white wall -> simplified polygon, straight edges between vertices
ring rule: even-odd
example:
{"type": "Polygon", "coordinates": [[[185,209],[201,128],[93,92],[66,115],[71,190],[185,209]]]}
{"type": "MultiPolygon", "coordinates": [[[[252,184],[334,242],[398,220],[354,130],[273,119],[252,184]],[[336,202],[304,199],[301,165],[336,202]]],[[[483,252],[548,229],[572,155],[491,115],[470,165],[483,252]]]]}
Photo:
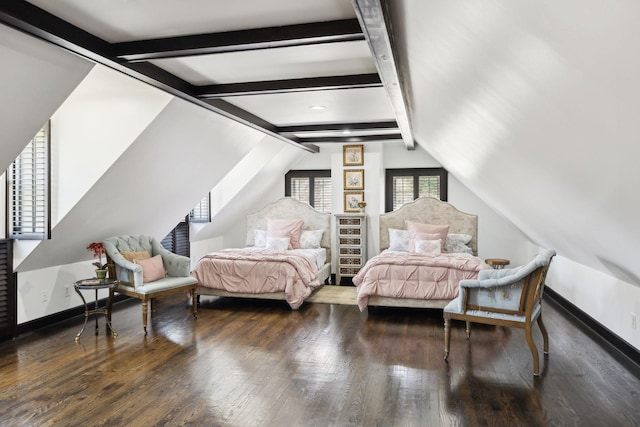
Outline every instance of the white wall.
{"type": "MultiPolygon", "coordinates": [[[[561,256],[556,256],[553,261],[547,277],[547,285],[611,331],[637,349],[640,349],[639,319],[640,313],[640,287],[627,283],[594,269],[575,262],[561,256]],[[636,323],[634,329],[632,322],[632,315],[636,315],[636,323]]],[[[552,339],[554,334],[550,331],[552,339]]]]}
{"type": "Polygon", "coordinates": [[[51,137],[53,142],[52,163],[52,182],[57,183],[52,189],[52,226],[56,224],[69,211],[168,104],[172,97],[164,92],[100,65],[96,65],[54,114],[51,119],[51,137]]]}
{"type": "MultiPolygon", "coordinates": [[[[17,309],[17,323],[19,324],[36,319],[82,305],[82,301],[73,288],[73,283],[83,278],[96,277],[93,273],[95,267],[89,262],[76,263],[30,271],[18,274],[19,283],[17,287],[18,298],[17,309]]],[[[88,302],[95,301],[95,292],[84,291],[83,295],[88,302]]],[[[98,298],[104,298],[108,296],[108,290],[101,290],[98,294],[98,298]]]]}

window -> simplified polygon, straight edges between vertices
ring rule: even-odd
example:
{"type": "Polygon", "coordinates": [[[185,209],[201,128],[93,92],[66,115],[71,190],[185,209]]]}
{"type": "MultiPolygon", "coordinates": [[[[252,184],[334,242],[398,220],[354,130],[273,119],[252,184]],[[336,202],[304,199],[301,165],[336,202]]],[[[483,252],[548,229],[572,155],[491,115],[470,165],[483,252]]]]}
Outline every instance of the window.
{"type": "Polygon", "coordinates": [[[424,197],[428,196],[437,198],[443,201],[447,201],[447,173],[445,169],[441,168],[425,168],[421,169],[386,169],[386,197],[385,208],[387,212],[394,211],[406,203],[414,200],[419,197],[424,197]]]}
{"type": "Polygon", "coordinates": [[[210,193],[208,193],[189,214],[189,221],[193,223],[206,223],[211,222],[210,197],[210,193]]]}
{"type": "Polygon", "coordinates": [[[331,190],[332,186],[331,179],[331,170],[291,170],[285,176],[285,196],[292,197],[309,204],[316,209],[323,212],[331,212],[331,190]]]}
{"type": "Polygon", "coordinates": [[[50,235],[50,195],[49,180],[50,158],[49,154],[50,134],[50,125],[48,122],[27,145],[19,156],[11,165],[7,171],[7,237],[17,239],[48,239],[50,235]]]}
{"type": "Polygon", "coordinates": [[[180,222],[160,243],[166,249],[179,255],[190,256],[190,243],[189,224],[185,217],[185,220],[180,222]]]}

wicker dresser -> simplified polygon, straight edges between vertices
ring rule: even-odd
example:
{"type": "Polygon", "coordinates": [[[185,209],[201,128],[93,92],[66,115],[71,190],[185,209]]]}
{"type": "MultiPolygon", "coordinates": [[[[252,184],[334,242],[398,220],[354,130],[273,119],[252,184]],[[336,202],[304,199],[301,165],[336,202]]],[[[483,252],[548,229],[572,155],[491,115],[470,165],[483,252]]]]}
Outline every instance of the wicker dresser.
{"type": "Polygon", "coordinates": [[[336,285],[340,284],[342,277],[354,277],[367,260],[366,254],[367,242],[367,218],[365,214],[355,214],[345,213],[335,215],[336,221],[336,230],[337,260],[336,285]]]}

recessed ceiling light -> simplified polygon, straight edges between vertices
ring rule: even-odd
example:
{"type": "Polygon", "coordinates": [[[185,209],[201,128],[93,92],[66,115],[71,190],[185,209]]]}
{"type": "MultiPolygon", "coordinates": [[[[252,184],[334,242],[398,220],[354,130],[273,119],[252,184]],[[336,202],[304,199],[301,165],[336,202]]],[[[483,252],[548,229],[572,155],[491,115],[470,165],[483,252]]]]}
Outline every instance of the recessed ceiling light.
{"type": "Polygon", "coordinates": [[[315,110],[324,110],[328,107],[321,105],[313,105],[308,107],[310,108],[308,109],[315,110]]]}

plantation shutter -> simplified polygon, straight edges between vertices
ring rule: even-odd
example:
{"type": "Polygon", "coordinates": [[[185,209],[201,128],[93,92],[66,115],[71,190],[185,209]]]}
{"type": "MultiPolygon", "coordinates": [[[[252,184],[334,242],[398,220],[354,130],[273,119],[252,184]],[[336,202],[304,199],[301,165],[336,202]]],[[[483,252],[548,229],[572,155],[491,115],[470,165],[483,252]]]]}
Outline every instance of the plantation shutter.
{"type": "Polygon", "coordinates": [[[447,173],[445,169],[441,168],[423,168],[421,169],[390,169],[386,170],[385,208],[386,212],[395,211],[403,205],[414,200],[419,197],[433,197],[445,201],[447,200],[447,173]]]}
{"type": "Polygon", "coordinates": [[[8,217],[8,237],[18,239],[39,239],[43,240],[49,238],[50,231],[49,218],[49,140],[49,126],[47,125],[30,141],[19,156],[11,165],[7,173],[8,217]]]}
{"type": "Polygon", "coordinates": [[[402,206],[402,205],[415,199],[414,194],[413,176],[393,176],[393,201],[392,210],[395,210],[402,206]]]}
{"type": "Polygon", "coordinates": [[[211,222],[210,197],[210,193],[208,193],[194,208],[190,213],[189,218],[190,222],[199,223],[206,223],[211,222]]]}
{"type": "Polygon", "coordinates": [[[331,177],[315,177],[314,180],[314,202],[313,206],[318,210],[322,212],[331,212],[332,207],[331,202],[331,189],[332,185],[331,181],[331,177]]]}
{"type": "Polygon", "coordinates": [[[285,196],[295,198],[300,201],[309,204],[316,209],[323,212],[331,212],[332,207],[331,202],[331,191],[332,187],[330,170],[291,170],[285,176],[285,196]]]}
{"type": "Polygon", "coordinates": [[[161,245],[166,249],[177,254],[190,257],[189,223],[186,221],[182,221],[161,241],[161,245]]]}
{"type": "Polygon", "coordinates": [[[418,197],[432,197],[440,199],[440,176],[418,176],[418,197]]]}
{"type": "Polygon", "coordinates": [[[0,242],[0,341],[8,340],[15,337],[17,321],[16,315],[17,311],[17,300],[14,275],[13,270],[13,253],[12,255],[13,241],[10,239],[2,239],[0,242]]]}
{"type": "Polygon", "coordinates": [[[296,178],[291,178],[291,191],[290,196],[302,202],[310,203],[310,195],[311,177],[300,177],[296,178]]]}

